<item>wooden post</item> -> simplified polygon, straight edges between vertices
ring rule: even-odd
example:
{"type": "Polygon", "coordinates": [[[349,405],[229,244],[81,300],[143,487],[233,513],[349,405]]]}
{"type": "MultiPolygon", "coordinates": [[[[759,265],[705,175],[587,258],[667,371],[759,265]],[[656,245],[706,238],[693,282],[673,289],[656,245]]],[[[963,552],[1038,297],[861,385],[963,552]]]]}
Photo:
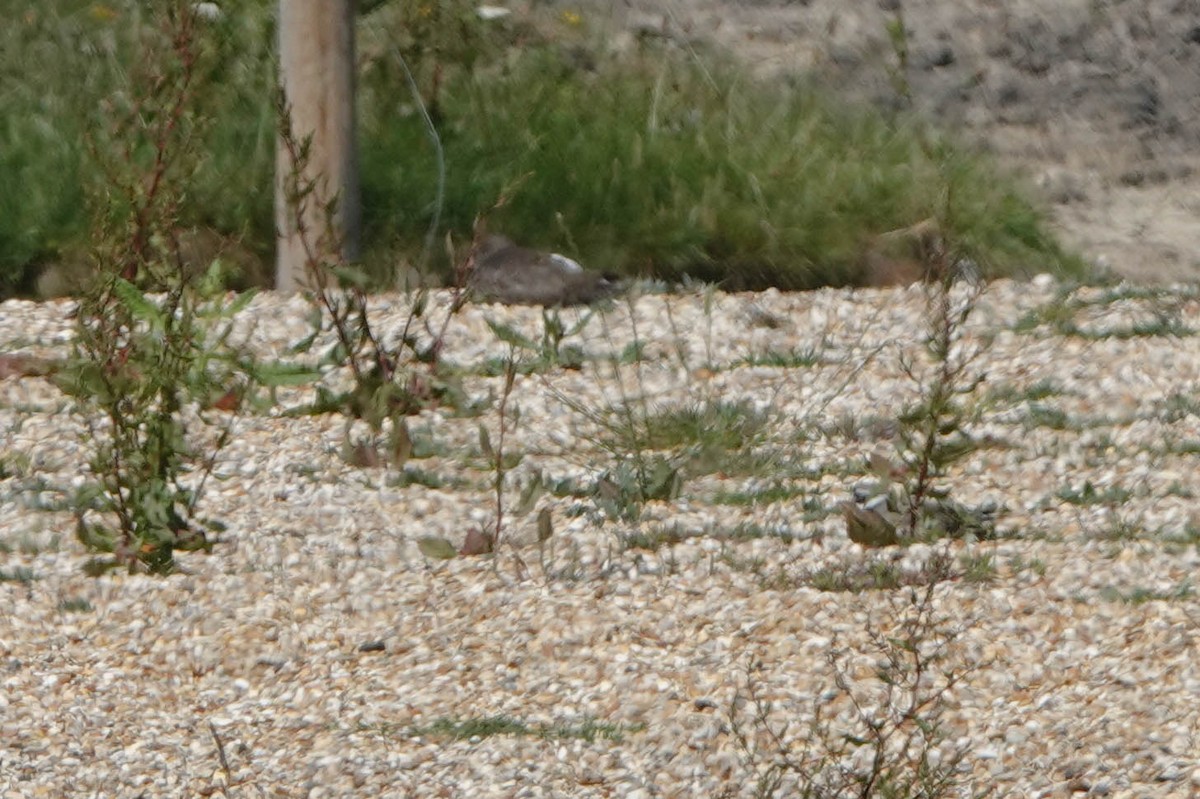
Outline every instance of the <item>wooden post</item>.
{"type": "MultiPolygon", "coordinates": [[[[308,166],[301,180],[317,180],[314,194],[307,199],[304,218],[307,241],[319,258],[357,260],[360,253],[360,225],[361,215],[355,125],[355,71],[354,40],[355,0],[279,0],[280,79],[291,114],[291,127],[298,142],[312,135],[308,166]],[[327,218],[326,205],[336,197],[337,207],[332,219],[327,218]]],[[[276,290],[291,293],[308,286],[305,246],[297,230],[296,213],[286,197],[285,180],[294,167],[281,141],[277,148],[276,185],[277,264],[276,290]]]]}

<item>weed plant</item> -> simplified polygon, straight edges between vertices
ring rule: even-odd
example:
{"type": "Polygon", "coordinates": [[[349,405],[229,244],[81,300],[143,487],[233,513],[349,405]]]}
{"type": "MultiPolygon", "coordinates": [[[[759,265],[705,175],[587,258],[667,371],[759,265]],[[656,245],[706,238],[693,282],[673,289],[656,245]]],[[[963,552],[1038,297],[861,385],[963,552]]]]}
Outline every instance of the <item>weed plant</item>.
{"type": "Polygon", "coordinates": [[[241,388],[237,373],[243,360],[230,344],[231,318],[253,298],[248,293],[226,305],[220,298],[219,263],[201,275],[182,259],[178,230],[186,179],[196,160],[195,79],[204,61],[194,9],[182,4],[155,17],[158,36],[146,39],[144,67],[134,72],[127,91],[111,99],[110,149],[94,153],[105,160],[109,183],[93,197],[95,279],[79,304],[73,357],[59,382],[91,411],[92,427],[91,482],[77,495],[77,532],[87,549],[110,555],[88,565],[95,572],[117,567],[167,574],[175,569],[174,551],[209,547],[205,528],[214,526],[196,516],[196,506],[206,480],[231,429],[215,415],[236,405],[241,388]],[[189,429],[198,422],[208,436],[189,429]]]}
{"type": "MultiPolygon", "coordinates": [[[[982,292],[984,285],[963,275],[965,266],[972,263],[967,251],[945,238],[940,222],[919,225],[915,244],[927,272],[925,348],[928,356],[923,362],[902,355],[899,368],[918,386],[918,398],[900,413],[896,430],[896,460],[875,452],[868,463],[879,483],[856,490],[855,500],[841,503],[849,537],[864,546],[876,547],[946,537],[980,539],[994,537],[994,505],[970,508],[952,499],[949,488],[939,483],[953,464],[971,454],[977,446],[969,428],[985,403],[977,395],[986,375],[975,365],[987,343],[968,344],[965,328],[982,292]]],[[[951,217],[955,207],[947,199],[944,216],[951,217]]]]}
{"type": "Polygon", "coordinates": [[[956,662],[957,642],[964,624],[936,611],[936,582],[923,587],[900,590],[869,624],[866,644],[862,651],[836,639],[825,654],[831,684],[817,695],[802,725],[781,718],[777,708],[766,698],[759,673],[763,665],[752,662],[727,714],[742,757],[743,765],[755,776],[751,794],[756,799],[791,796],[817,799],[887,797],[936,799],[958,795],[987,796],[991,791],[970,785],[966,772],[970,753],[968,747],[950,744],[945,720],[953,705],[953,690],[976,667],[956,662]],[[872,663],[871,677],[859,677],[864,659],[872,663]]]}
{"type": "Polygon", "coordinates": [[[429,295],[423,288],[409,293],[409,312],[399,335],[388,341],[370,322],[368,282],[361,270],[344,260],[334,221],[336,198],[315,216],[324,220],[319,231],[308,223],[321,176],[309,172],[311,137],[300,137],[293,128],[291,113],[281,90],[275,94],[280,140],[286,172],[283,178],[283,195],[289,219],[304,255],[305,281],[314,305],[311,334],[293,348],[297,352],[308,352],[328,329],[334,342],[321,353],[317,364],[349,368],[354,385],[340,394],[318,386],[318,398],[309,410],[316,413],[339,412],[347,416],[345,451],[347,459],[359,466],[403,465],[412,452],[412,439],[405,417],[433,405],[462,403],[456,381],[439,365],[448,324],[466,301],[465,276],[472,267],[471,254],[461,263],[450,302],[441,309],[438,317],[427,316],[429,295]],[[371,434],[365,442],[352,439],[353,420],[365,421],[371,434]]]}

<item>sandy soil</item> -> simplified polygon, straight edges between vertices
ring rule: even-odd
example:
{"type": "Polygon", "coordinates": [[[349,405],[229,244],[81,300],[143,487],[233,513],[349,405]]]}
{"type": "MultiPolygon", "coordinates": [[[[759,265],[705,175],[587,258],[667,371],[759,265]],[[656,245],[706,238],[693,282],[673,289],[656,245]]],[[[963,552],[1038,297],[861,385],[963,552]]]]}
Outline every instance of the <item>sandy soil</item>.
{"type": "Polygon", "coordinates": [[[902,5],[910,51],[908,77],[915,104],[946,127],[985,147],[1026,174],[1052,208],[1064,238],[1099,266],[1125,277],[1144,281],[1193,280],[1200,274],[1200,0],[911,0],[847,1],[843,0],[585,0],[626,30],[656,31],[683,43],[706,39],[731,48],[763,75],[812,74],[835,89],[878,104],[897,103],[887,69],[897,61],[887,33],[887,23],[902,5]]]}

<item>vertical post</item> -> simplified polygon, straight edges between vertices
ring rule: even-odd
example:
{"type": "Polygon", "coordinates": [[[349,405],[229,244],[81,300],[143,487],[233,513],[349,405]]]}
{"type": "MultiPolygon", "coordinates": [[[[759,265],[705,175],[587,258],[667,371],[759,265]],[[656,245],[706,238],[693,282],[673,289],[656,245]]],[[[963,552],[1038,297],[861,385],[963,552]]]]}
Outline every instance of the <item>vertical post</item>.
{"type": "MultiPolygon", "coordinates": [[[[303,218],[308,243],[318,258],[357,260],[360,253],[360,225],[361,215],[355,125],[355,54],[354,42],[355,0],[279,0],[279,75],[297,142],[312,136],[308,164],[300,181],[315,181],[315,191],[307,199],[303,218]],[[336,212],[328,219],[325,208],[331,200],[336,200],[336,212]]],[[[276,290],[293,293],[308,285],[305,246],[299,234],[295,209],[291,209],[284,183],[294,167],[281,142],[277,147],[276,186],[277,265],[276,290]]]]}

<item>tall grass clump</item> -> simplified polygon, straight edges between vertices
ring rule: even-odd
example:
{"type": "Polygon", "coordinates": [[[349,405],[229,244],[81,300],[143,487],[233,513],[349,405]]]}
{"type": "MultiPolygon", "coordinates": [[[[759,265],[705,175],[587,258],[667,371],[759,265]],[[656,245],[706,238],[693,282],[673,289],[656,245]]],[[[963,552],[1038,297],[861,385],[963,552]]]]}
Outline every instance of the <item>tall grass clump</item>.
{"type": "MultiPolygon", "coordinates": [[[[1026,199],[1017,183],[986,158],[929,132],[916,118],[846,105],[801,80],[757,80],[720,52],[645,39],[615,53],[589,19],[540,9],[485,21],[467,0],[439,3],[362,3],[359,19],[359,95],[365,260],[379,278],[390,280],[399,261],[422,263],[431,256],[446,274],[454,267],[442,253],[429,253],[430,231],[469,239],[474,219],[513,185],[521,187],[493,224],[524,244],[554,247],[600,270],[675,279],[685,274],[730,288],[800,287],[869,281],[867,261],[878,236],[935,215],[944,177],[959,205],[950,235],[979,249],[996,275],[1032,270],[1079,273],[1082,264],[1057,246],[1041,212],[1026,199]],[[419,106],[426,106],[444,152],[439,159],[419,106]]],[[[15,16],[0,34],[0,184],[23,189],[0,200],[0,290],[28,289],[41,264],[79,260],[88,226],[78,198],[102,179],[103,168],[83,157],[84,141],[101,134],[102,105],[143,48],[149,8],[133,0],[49,0],[15,16]]],[[[252,0],[200,21],[209,58],[198,85],[209,116],[181,222],[237,242],[265,264],[274,246],[272,203],[274,2],[252,0]]]]}
{"type": "MultiPolygon", "coordinates": [[[[981,253],[998,275],[1028,268],[1074,270],[1078,264],[1053,242],[1041,213],[1023,197],[1016,182],[983,157],[931,132],[917,120],[846,105],[801,82],[754,80],[724,55],[643,44],[621,55],[543,43],[438,71],[437,108],[448,170],[443,219],[454,229],[468,230],[481,201],[521,178],[520,188],[496,223],[517,238],[581,255],[595,268],[674,279],[687,275],[733,288],[801,287],[862,281],[867,256],[877,236],[939,214],[947,189],[956,199],[955,229],[946,232],[981,253]]],[[[419,119],[400,102],[383,103],[368,85],[364,107],[364,187],[368,226],[378,237],[390,234],[402,242],[431,218],[437,167],[419,119]]]]}

